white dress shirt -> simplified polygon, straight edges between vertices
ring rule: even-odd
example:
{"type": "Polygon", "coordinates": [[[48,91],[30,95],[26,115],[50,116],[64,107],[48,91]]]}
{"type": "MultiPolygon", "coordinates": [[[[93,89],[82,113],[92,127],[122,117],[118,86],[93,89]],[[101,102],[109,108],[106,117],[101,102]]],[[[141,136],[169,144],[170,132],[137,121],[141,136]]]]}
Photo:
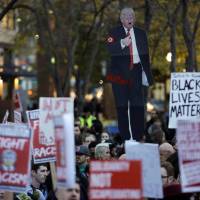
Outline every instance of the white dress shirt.
{"type": "MultiPolygon", "coordinates": [[[[132,49],[133,55],[133,63],[136,64],[141,63],[137,47],[136,42],[134,31],[134,30],[132,27],[129,32],[131,37],[132,43],[132,47],[133,51],[132,49]]],[[[143,65],[142,67],[142,85],[147,86],[149,86],[149,84],[145,73],[143,69],[143,65]]],[[[125,47],[126,46],[122,43],[122,39],[121,42],[121,48],[124,49],[125,47]]],[[[128,29],[124,27],[124,29],[126,33],[127,36],[128,30],[128,29]]]]}
{"type": "MultiPolygon", "coordinates": [[[[132,49],[133,55],[133,63],[136,64],[140,63],[140,60],[137,48],[136,43],[135,37],[134,30],[132,27],[129,32],[132,40],[132,47],[133,51],[132,49]]],[[[125,48],[125,45],[122,44],[122,41],[121,44],[122,49],[125,48]]],[[[128,31],[127,28],[124,27],[126,33],[127,35],[128,31]]]]}

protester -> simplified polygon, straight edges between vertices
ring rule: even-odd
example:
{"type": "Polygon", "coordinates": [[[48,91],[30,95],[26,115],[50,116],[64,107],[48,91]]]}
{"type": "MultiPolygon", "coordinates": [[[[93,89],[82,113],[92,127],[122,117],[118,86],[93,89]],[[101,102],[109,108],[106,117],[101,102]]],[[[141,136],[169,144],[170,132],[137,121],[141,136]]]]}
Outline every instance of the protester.
{"type": "Polygon", "coordinates": [[[65,188],[61,188],[57,189],[56,194],[56,199],[54,200],[80,200],[81,196],[80,182],[77,179],[75,184],[74,187],[66,189],[65,188]]]}
{"type": "Polygon", "coordinates": [[[95,158],[95,148],[98,143],[96,142],[91,142],[88,146],[90,153],[90,158],[93,159],[95,158]]]}
{"type": "Polygon", "coordinates": [[[161,163],[161,174],[163,183],[163,187],[164,186],[171,184],[175,182],[174,171],[174,169],[170,162],[165,161],[161,163]]]}
{"type": "Polygon", "coordinates": [[[101,142],[103,142],[110,139],[110,137],[108,133],[106,132],[102,132],[101,135],[101,142]]]}
{"type": "Polygon", "coordinates": [[[112,157],[111,156],[109,145],[108,143],[102,143],[98,144],[95,148],[95,158],[98,160],[108,160],[112,157]]]}
{"type": "Polygon", "coordinates": [[[31,175],[31,184],[26,188],[26,192],[24,193],[18,194],[16,197],[16,199],[22,200],[26,197],[35,200],[33,199],[43,200],[47,200],[48,198],[48,189],[46,184],[45,183],[46,180],[48,175],[49,175],[49,168],[48,163],[42,163],[40,164],[32,164],[31,175]]]}
{"type": "Polygon", "coordinates": [[[82,136],[82,144],[86,146],[88,146],[91,142],[95,142],[96,140],[96,138],[94,134],[88,133],[83,133],[82,136]]]}
{"type": "Polygon", "coordinates": [[[174,153],[175,153],[175,151],[172,145],[166,142],[162,144],[161,144],[159,148],[160,153],[160,157],[161,161],[166,161],[169,157],[171,155],[174,153]]]}
{"type": "Polygon", "coordinates": [[[79,173],[83,176],[88,177],[88,168],[90,156],[90,154],[89,150],[87,146],[82,145],[77,147],[76,148],[76,163],[78,167],[79,173]]]}
{"type": "Polygon", "coordinates": [[[155,143],[161,145],[165,140],[165,134],[164,132],[159,125],[152,123],[154,124],[150,125],[147,131],[146,136],[146,142],[151,143],[155,143]]]}

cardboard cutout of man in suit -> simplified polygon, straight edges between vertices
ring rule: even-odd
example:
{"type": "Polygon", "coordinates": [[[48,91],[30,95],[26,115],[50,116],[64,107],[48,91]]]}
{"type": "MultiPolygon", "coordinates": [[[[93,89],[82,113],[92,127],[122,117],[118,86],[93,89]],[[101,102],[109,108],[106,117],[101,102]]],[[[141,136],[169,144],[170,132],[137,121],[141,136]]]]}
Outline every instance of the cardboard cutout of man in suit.
{"type": "Polygon", "coordinates": [[[107,46],[109,51],[111,55],[111,65],[108,71],[107,80],[111,82],[116,105],[117,109],[118,119],[118,125],[120,133],[122,137],[123,141],[131,139],[131,135],[129,129],[129,119],[130,117],[130,128],[132,133],[133,139],[139,141],[142,139],[144,132],[144,111],[145,113],[144,104],[145,106],[143,91],[143,85],[150,86],[153,82],[152,74],[150,69],[149,54],[147,37],[145,31],[141,29],[134,26],[135,20],[135,15],[133,9],[129,8],[125,8],[121,10],[120,17],[121,25],[114,28],[109,34],[107,40],[107,46]],[[129,108],[129,117],[128,115],[128,106],[129,108]]]}

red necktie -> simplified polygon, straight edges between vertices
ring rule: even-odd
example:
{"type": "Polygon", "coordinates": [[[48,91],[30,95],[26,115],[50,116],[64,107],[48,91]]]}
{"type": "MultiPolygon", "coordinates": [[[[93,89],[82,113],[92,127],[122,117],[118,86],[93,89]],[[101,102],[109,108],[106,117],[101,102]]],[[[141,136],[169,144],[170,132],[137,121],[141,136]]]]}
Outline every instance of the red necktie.
{"type": "MultiPolygon", "coordinates": [[[[130,63],[129,68],[130,70],[133,69],[133,54],[132,41],[129,46],[130,59],[130,63]]],[[[128,29],[127,36],[130,36],[131,37],[130,33],[130,29],[129,31],[128,29]]]]}

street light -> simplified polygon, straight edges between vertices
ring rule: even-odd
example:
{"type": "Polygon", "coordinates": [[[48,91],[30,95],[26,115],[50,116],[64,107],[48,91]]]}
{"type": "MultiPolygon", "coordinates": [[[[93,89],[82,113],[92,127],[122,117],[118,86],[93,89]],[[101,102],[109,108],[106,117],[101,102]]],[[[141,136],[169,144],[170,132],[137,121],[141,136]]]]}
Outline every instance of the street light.
{"type": "Polygon", "coordinates": [[[3,95],[3,81],[0,76],[0,99],[2,99],[3,95]]]}
{"type": "Polygon", "coordinates": [[[168,52],[166,58],[167,61],[170,62],[172,61],[172,53],[170,52],[168,52]]]}

